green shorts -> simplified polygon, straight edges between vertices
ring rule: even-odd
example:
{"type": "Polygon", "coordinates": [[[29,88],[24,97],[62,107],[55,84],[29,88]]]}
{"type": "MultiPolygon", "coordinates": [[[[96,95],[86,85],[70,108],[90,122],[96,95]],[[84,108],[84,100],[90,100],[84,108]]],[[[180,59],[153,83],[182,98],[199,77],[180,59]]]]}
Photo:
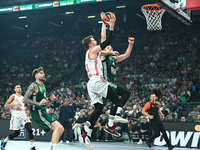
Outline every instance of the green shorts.
{"type": "Polygon", "coordinates": [[[31,115],[34,121],[38,124],[40,128],[44,130],[46,132],[48,132],[51,128],[51,123],[57,120],[55,120],[55,119],[50,116],[50,115],[46,113],[46,110],[38,109],[33,110],[35,111],[31,110],[30,113],[31,111],[31,115]]]}
{"type": "MultiPolygon", "coordinates": [[[[110,87],[111,86],[114,91],[116,91],[117,88],[117,84],[110,82],[109,83],[110,87]]],[[[107,102],[108,99],[107,99],[103,97],[103,105],[106,106],[107,102]]]]}

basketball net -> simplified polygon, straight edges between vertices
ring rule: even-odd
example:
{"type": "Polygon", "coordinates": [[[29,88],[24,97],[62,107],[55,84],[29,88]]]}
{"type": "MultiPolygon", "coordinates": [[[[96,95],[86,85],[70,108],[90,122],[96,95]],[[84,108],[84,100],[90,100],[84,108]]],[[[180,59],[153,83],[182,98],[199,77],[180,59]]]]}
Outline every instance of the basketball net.
{"type": "Polygon", "coordinates": [[[146,5],[145,5],[141,7],[141,11],[142,11],[146,19],[147,26],[147,30],[161,30],[162,28],[161,22],[162,18],[162,16],[166,10],[161,8],[159,5],[155,4],[148,4],[146,5]]]}

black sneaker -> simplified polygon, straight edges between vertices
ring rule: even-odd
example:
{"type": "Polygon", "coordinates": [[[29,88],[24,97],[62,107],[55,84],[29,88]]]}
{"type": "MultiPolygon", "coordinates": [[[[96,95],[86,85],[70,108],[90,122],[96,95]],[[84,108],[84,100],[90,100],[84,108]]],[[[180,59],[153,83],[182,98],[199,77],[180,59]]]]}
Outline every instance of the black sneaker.
{"type": "Polygon", "coordinates": [[[5,150],[5,147],[7,143],[8,142],[4,142],[4,138],[2,138],[1,141],[1,148],[0,146],[1,150],[5,150]]]}
{"type": "Polygon", "coordinates": [[[169,147],[168,145],[168,150],[172,150],[175,146],[174,145],[170,145],[169,147]]]}
{"type": "Polygon", "coordinates": [[[31,148],[29,149],[31,150],[36,150],[35,146],[31,148]]]}
{"type": "Polygon", "coordinates": [[[151,142],[148,140],[146,140],[146,143],[149,148],[151,148],[151,142]]]}
{"type": "Polygon", "coordinates": [[[122,135],[116,131],[113,125],[113,127],[106,126],[104,129],[104,131],[116,137],[120,137],[122,135]]]}

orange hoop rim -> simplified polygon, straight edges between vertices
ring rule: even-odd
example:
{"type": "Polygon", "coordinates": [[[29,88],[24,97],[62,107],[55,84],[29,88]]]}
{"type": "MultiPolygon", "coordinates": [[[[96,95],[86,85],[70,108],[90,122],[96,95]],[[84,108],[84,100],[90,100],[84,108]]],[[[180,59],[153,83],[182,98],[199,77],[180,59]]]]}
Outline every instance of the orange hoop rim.
{"type": "Polygon", "coordinates": [[[167,11],[165,9],[155,10],[147,10],[143,7],[161,7],[157,4],[145,4],[147,5],[143,5],[141,8],[142,11],[151,12],[155,12],[159,13],[167,11]]]}

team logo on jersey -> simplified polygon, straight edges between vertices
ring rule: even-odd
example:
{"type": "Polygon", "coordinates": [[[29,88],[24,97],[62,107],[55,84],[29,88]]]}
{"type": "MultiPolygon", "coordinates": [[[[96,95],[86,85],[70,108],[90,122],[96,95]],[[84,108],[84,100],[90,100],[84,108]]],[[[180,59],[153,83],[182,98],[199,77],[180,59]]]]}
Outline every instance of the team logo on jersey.
{"type": "Polygon", "coordinates": [[[116,74],[116,69],[113,67],[111,67],[111,74],[112,72],[115,76],[116,74]]]}

